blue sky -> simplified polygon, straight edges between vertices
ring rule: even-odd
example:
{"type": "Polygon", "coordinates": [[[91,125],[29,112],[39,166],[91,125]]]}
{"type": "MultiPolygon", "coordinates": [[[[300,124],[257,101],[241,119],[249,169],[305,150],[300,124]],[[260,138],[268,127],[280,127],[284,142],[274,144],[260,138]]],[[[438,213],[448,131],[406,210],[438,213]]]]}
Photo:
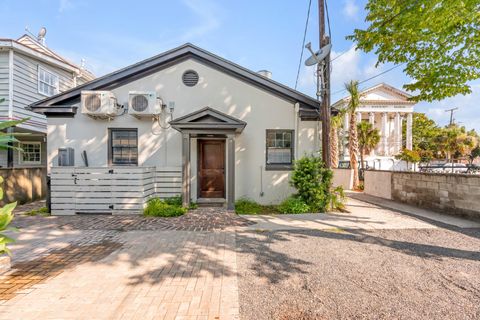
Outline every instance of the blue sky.
{"type": "MultiPolygon", "coordinates": [[[[16,38],[22,35],[26,25],[35,35],[41,26],[47,27],[46,45],[78,64],[82,58],[86,59],[87,67],[99,76],[185,43],[190,42],[253,70],[267,69],[273,72],[273,79],[293,87],[295,82],[307,10],[308,0],[263,0],[259,1],[207,0],[147,1],[41,0],[0,0],[0,38],[16,38]]],[[[332,93],[343,89],[343,83],[352,79],[363,80],[392,67],[384,64],[375,69],[376,58],[374,54],[367,54],[354,50],[353,43],[344,39],[355,28],[364,28],[365,0],[329,0],[333,48],[333,56],[344,54],[332,63],[332,93]]],[[[480,106],[480,81],[472,82],[473,94],[466,96],[460,96],[433,103],[418,103],[415,111],[424,112],[444,126],[450,118],[444,110],[454,106],[461,108],[455,115],[456,120],[468,128],[475,128],[480,132],[480,114],[477,110],[480,106]]],[[[400,87],[411,80],[404,75],[401,67],[365,83],[361,87],[370,87],[382,81],[400,87]]],[[[302,66],[298,89],[310,95],[315,96],[314,71],[306,68],[302,66]]],[[[317,1],[313,0],[307,39],[314,47],[318,47],[318,18],[317,1]]],[[[342,97],[346,92],[333,94],[332,102],[342,97]]]]}

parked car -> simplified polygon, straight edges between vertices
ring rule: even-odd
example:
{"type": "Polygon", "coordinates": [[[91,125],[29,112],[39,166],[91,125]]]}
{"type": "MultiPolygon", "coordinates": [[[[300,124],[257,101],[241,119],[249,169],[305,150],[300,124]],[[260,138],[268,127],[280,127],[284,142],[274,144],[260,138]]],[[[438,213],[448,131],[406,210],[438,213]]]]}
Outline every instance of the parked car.
{"type": "Polygon", "coordinates": [[[472,174],[480,174],[480,166],[473,164],[469,164],[468,166],[467,164],[467,169],[468,167],[467,173],[472,174]]]}
{"type": "Polygon", "coordinates": [[[448,162],[450,163],[445,163],[443,166],[443,172],[446,173],[467,173],[468,169],[467,165],[463,163],[456,163],[448,162]]]}
{"type": "Polygon", "coordinates": [[[474,173],[480,169],[476,166],[473,166],[467,165],[463,163],[457,163],[447,162],[449,163],[432,164],[421,166],[420,167],[420,172],[441,173],[474,173]]]}

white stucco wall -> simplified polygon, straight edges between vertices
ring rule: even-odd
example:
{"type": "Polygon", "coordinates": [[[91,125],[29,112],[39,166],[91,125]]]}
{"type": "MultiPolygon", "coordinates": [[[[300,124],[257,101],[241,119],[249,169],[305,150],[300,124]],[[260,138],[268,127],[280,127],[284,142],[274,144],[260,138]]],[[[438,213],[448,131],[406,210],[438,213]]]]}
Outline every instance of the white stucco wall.
{"type": "MultiPolygon", "coordinates": [[[[296,129],[297,141],[295,151],[298,156],[318,149],[317,121],[297,122],[294,104],[265,91],[194,60],[190,59],[112,90],[121,104],[128,105],[128,91],[155,91],[164,103],[175,101],[174,119],[208,106],[247,122],[247,126],[242,133],[236,136],[235,147],[236,162],[235,193],[236,198],[248,197],[265,204],[279,202],[291,193],[293,189],[288,185],[289,171],[265,171],[265,142],[266,129],[296,129]],[[197,71],[200,77],[199,83],[193,87],[186,87],[181,80],[183,72],[190,69],[197,71]]],[[[95,120],[79,112],[74,118],[48,118],[48,167],[57,165],[57,150],[61,147],[71,147],[75,149],[75,165],[84,166],[80,155],[83,150],[87,151],[90,166],[107,166],[108,128],[138,128],[139,146],[139,166],[181,166],[181,134],[173,129],[162,129],[150,119],[139,120],[129,115],[119,116],[110,121],[95,120]]],[[[192,166],[192,195],[196,195],[196,165],[192,166]]],[[[193,139],[191,148],[192,164],[196,164],[196,141],[193,139]]]]}

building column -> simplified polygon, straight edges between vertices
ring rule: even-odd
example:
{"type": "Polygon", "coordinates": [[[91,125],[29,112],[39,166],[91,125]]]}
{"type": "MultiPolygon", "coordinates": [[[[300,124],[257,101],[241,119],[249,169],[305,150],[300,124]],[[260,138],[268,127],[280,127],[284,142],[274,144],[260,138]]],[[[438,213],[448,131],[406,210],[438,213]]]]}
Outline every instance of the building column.
{"type": "Polygon", "coordinates": [[[343,150],[343,160],[344,158],[349,156],[349,150],[347,145],[348,141],[349,131],[349,127],[350,115],[347,111],[344,116],[343,135],[340,137],[343,150]]]}
{"type": "Polygon", "coordinates": [[[388,115],[385,111],[384,113],[382,113],[381,132],[381,144],[384,156],[388,156],[388,152],[387,145],[388,147],[387,138],[388,138],[387,131],[387,125],[388,115]]]}
{"type": "Polygon", "coordinates": [[[347,133],[349,129],[349,114],[347,111],[344,116],[344,129],[347,133]]]}
{"type": "Polygon", "coordinates": [[[235,196],[235,135],[229,134],[227,137],[227,148],[228,152],[227,157],[227,179],[228,183],[227,188],[227,210],[234,210],[235,196]]]}
{"type": "Polygon", "coordinates": [[[190,190],[190,177],[191,173],[190,158],[190,150],[191,146],[190,139],[190,133],[182,133],[182,202],[183,206],[188,207],[190,204],[190,199],[191,195],[190,190]]]}
{"type": "Polygon", "coordinates": [[[396,154],[400,152],[401,152],[402,146],[402,120],[401,116],[399,112],[396,112],[395,116],[394,129],[394,137],[395,141],[394,146],[394,153],[396,154]]]}
{"type": "Polygon", "coordinates": [[[375,120],[375,114],[373,112],[369,112],[369,122],[372,126],[372,128],[374,128],[375,120]]]}
{"type": "MultiPolygon", "coordinates": [[[[375,129],[375,114],[373,112],[369,112],[369,122],[372,127],[372,129],[375,129]]],[[[376,148],[372,148],[370,151],[370,155],[372,158],[375,154],[375,150],[374,149],[376,148]]]]}
{"type": "Polygon", "coordinates": [[[361,112],[357,112],[356,117],[357,115],[357,123],[360,123],[362,120],[362,113],[361,112]]]}
{"type": "Polygon", "coordinates": [[[409,113],[407,114],[406,129],[406,148],[410,150],[414,149],[413,148],[412,131],[413,119],[413,113],[409,113]]]}

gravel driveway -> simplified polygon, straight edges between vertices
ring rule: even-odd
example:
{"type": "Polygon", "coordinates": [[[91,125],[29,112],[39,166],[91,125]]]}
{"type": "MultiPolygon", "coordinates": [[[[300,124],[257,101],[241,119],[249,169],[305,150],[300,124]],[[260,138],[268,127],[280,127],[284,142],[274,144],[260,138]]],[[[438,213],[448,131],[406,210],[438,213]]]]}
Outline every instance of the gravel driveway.
{"type": "Polygon", "coordinates": [[[256,231],[251,230],[237,233],[240,310],[242,319],[435,319],[480,319],[480,229],[437,229],[361,230],[344,231],[340,229],[322,230],[256,231]]]}

